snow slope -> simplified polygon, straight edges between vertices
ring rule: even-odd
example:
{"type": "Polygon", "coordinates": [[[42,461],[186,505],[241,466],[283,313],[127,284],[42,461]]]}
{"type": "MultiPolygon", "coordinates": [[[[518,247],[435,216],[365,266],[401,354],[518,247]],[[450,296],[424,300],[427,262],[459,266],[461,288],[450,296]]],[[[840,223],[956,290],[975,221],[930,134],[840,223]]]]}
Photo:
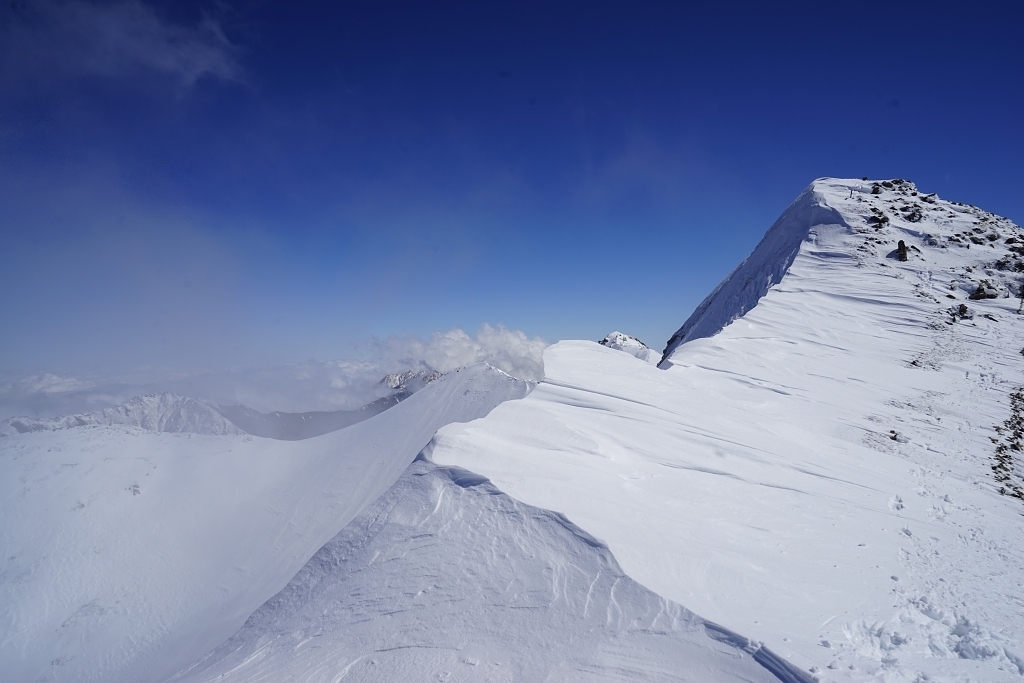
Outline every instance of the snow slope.
{"type": "Polygon", "coordinates": [[[590,342],[561,342],[544,353],[546,379],[525,400],[499,405],[486,419],[440,430],[431,455],[436,463],[475,471],[524,504],[559,512],[608,546],[626,575],[657,594],[766,645],[825,681],[1020,681],[1024,673],[1024,503],[1005,493],[1021,482],[1018,460],[999,471],[995,448],[1013,456],[1013,429],[994,430],[1011,418],[1011,394],[1024,383],[1024,316],[1017,316],[1022,231],[1007,220],[919,192],[907,182],[876,183],[825,179],[816,181],[777,222],[753,254],[702,304],[669,343],[663,370],[590,342]],[[909,261],[897,261],[896,241],[908,244],[909,261]]]}
{"type": "Polygon", "coordinates": [[[0,662],[4,681],[161,681],[228,639],[260,605],[283,588],[313,555],[393,484],[442,424],[479,418],[502,401],[525,396],[530,386],[482,363],[450,373],[389,410],[347,429],[303,441],[280,441],[250,437],[155,433],[120,425],[24,433],[0,439],[0,662]]]}
{"type": "Polygon", "coordinates": [[[53,418],[12,417],[0,423],[0,436],[39,431],[48,431],[87,426],[114,425],[127,425],[154,432],[207,434],[216,435],[240,434],[245,433],[221,414],[217,406],[202,401],[167,393],[161,393],[134,397],[120,406],[92,412],[53,418]]]}
{"type": "Polygon", "coordinates": [[[174,681],[337,681],[340,677],[360,681],[598,681],[621,680],[676,681],[807,681],[772,654],[650,592],[623,574],[606,547],[559,515],[523,505],[497,490],[485,479],[460,468],[438,468],[425,457],[417,460],[388,492],[321,549],[284,590],[257,610],[234,637],[174,681]]]}

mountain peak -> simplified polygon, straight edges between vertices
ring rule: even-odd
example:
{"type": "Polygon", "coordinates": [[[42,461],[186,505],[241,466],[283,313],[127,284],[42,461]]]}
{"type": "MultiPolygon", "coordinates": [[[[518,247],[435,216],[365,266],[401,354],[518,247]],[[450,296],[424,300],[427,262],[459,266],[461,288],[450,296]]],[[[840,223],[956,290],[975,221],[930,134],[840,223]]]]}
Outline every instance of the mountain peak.
{"type": "Polygon", "coordinates": [[[655,362],[657,361],[657,354],[639,339],[614,330],[598,343],[609,348],[625,352],[641,360],[655,362]]]}
{"type": "Polygon", "coordinates": [[[869,274],[891,278],[901,271],[927,269],[933,279],[941,277],[949,281],[952,300],[964,295],[977,299],[1020,295],[1019,273],[1024,272],[1024,231],[1010,220],[966,204],[941,199],[934,193],[921,193],[913,182],[901,179],[873,181],[867,180],[822,178],[811,183],[770,228],[750,256],[721,282],[668,341],[662,360],[668,360],[678,346],[689,341],[713,335],[752,309],[767,292],[783,280],[800,254],[830,266],[857,267],[860,277],[869,274]],[[906,261],[900,261],[900,243],[904,245],[906,261]]]}
{"type": "Polygon", "coordinates": [[[390,373],[383,378],[379,383],[396,391],[407,391],[412,393],[435,381],[443,375],[439,372],[431,369],[418,371],[412,370],[396,373],[390,373]]]}

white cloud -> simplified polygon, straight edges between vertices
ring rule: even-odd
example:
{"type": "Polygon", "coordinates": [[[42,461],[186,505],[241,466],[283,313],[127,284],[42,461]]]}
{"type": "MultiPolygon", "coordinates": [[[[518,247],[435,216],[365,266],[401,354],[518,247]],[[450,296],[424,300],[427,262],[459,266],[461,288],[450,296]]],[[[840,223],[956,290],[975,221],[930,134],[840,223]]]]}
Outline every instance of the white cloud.
{"type": "Polygon", "coordinates": [[[93,386],[88,382],[72,377],[63,377],[50,373],[44,373],[39,375],[34,375],[24,378],[20,383],[19,390],[29,393],[42,393],[46,394],[65,393],[87,389],[93,386]]]}
{"type": "Polygon", "coordinates": [[[494,327],[485,323],[473,338],[460,328],[434,333],[428,342],[414,337],[393,337],[378,343],[382,358],[398,366],[416,367],[422,365],[443,372],[465,365],[478,362],[485,362],[516,377],[538,381],[543,378],[543,350],[549,345],[539,337],[530,338],[522,331],[509,329],[501,325],[494,327]]]}
{"type": "Polygon", "coordinates": [[[42,373],[0,377],[0,420],[13,416],[53,417],[115,406],[138,394],[169,392],[224,404],[243,404],[262,412],[296,412],[356,409],[391,392],[380,380],[389,373],[429,369],[446,372],[471,363],[486,362],[520,379],[543,380],[543,352],[548,343],[538,337],[530,338],[522,331],[484,324],[473,337],[459,328],[434,333],[428,341],[409,336],[374,341],[370,358],[359,360],[309,361],[299,364],[199,373],[150,371],[137,374],[81,375],[42,373]]]}
{"type": "Polygon", "coordinates": [[[236,58],[237,50],[225,36],[218,22],[206,16],[196,25],[175,24],[162,18],[150,7],[139,0],[120,0],[116,2],[92,2],[84,0],[39,0],[12,11],[13,17],[0,33],[0,54],[6,64],[5,71],[8,78],[53,78],[90,75],[117,78],[132,76],[141,72],[164,74],[189,87],[204,76],[237,81],[242,80],[242,70],[236,58]]]}

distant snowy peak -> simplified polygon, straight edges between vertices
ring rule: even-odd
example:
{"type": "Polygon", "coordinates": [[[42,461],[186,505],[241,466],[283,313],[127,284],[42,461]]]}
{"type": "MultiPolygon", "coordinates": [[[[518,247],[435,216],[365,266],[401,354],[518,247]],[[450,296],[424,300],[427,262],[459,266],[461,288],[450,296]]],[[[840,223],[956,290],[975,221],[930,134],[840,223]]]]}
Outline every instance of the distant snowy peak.
{"type": "MultiPolygon", "coordinates": [[[[386,375],[380,383],[391,390],[388,394],[356,410],[261,413],[243,405],[221,405],[168,393],[160,393],[134,397],[122,405],[98,411],[51,418],[14,417],[0,422],[0,436],[10,436],[21,433],[58,430],[99,425],[126,425],[153,432],[217,435],[236,435],[245,434],[282,440],[300,440],[314,437],[348,427],[381,413],[443,377],[442,373],[433,370],[411,371],[386,375]]],[[[502,371],[487,366],[488,370],[505,375],[502,371]]]]}
{"type": "Polygon", "coordinates": [[[443,374],[433,370],[416,371],[410,370],[405,372],[388,374],[379,383],[396,391],[405,391],[412,393],[439,379],[443,374]]]}
{"type": "Polygon", "coordinates": [[[245,433],[223,416],[212,405],[194,399],[167,393],[161,393],[134,397],[120,406],[92,412],[53,418],[39,418],[14,417],[0,423],[0,435],[7,436],[19,433],[59,430],[87,426],[127,425],[153,432],[206,434],[216,435],[239,434],[245,433]]]}
{"type": "Polygon", "coordinates": [[[752,309],[771,287],[780,283],[800,253],[830,259],[837,267],[837,278],[843,267],[865,268],[887,276],[901,261],[899,242],[904,242],[904,259],[929,261],[952,285],[972,299],[1020,295],[1019,273],[1024,272],[1024,231],[1009,220],[969,205],[939,199],[935,194],[922,194],[912,182],[900,179],[877,181],[823,178],[813,182],[775,222],[752,253],[705,298],[667,344],[662,360],[668,360],[678,346],[692,340],[712,336],[752,309]]]}
{"type": "Polygon", "coordinates": [[[628,353],[641,360],[648,362],[656,363],[661,357],[641,341],[635,337],[614,331],[598,342],[603,346],[628,353]]]}

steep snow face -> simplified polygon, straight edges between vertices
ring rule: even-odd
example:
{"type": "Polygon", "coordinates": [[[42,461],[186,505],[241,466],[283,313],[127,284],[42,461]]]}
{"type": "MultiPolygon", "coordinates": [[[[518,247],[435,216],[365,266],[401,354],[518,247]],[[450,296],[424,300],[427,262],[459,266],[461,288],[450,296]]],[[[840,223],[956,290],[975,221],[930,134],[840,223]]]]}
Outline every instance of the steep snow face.
{"type": "Polygon", "coordinates": [[[278,441],[251,437],[155,433],[119,425],[18,434],[0,440],[0,553],[0,658],[5,681],[157,681],[177,672],[228,639],[261,604],[281,590],[313,555],[397,480],[441,425],[480,418],[500,402],[525,396],[531,385],[482,364],[452,372],[391,409],[347,429],[303,441],[278,441]]]}
{"type": "Polygon", "coordinates": [[[591,342],[562,342],[545,352],[546,379],[525,400],[500,406],[483,421],[441,429],[431,456],[439,465],[464,467],[489,478],[500,490],[529,505],[560,512],[609,546],[626,575],[666,598],[763,643],[824,681],[929,680],[1020,681],[1024,671],[1024,573],[1024,503],[1011,495],[1020,482],[1020,400],[1010,400],[1024,382],[1024,316],[1017,314],[1022,231],[1005,219],[917,192],[909,183],[878,183],[831,180],[816,182],[774,228],[780,248],[756,252],[740,269],[767,278],[730,276],[688,327],[691,341],[671,346],[663,371],[591,342]],[[908,261],[898,261],[897,240],[907,243],[908,261]],[[791,241],[779,225],[800,225],[791,241]]]}
{"type": "Polygon", "coordinates": [[[615,331],[608,335],[598,343],[609,348],[623,351],[643,361],[657,363],[661,357],[653,351],[637,338],[615,331]]]}
{"type": "Polygon", "coordinates": [[[978,298],[1019,295],[1021,278],[1018,274],[1024,272],[1024,233],[1013,222],[972,206],[939,199],[935,194],[921,194],[913,183],[901,179],[877,182],[822,179],[809,186],[775,223],[749,257],[706,298],[669,341],[663,356],[666,360],[681,343],[713,335],[754,307],[772,286],[780,282],[800,252],[811,253],[817,244],[828,245],[831,236],[846,236],[834,256],[853,258],[860,268],[876,264],[879,257],[899,259],[898,242],[903,239],[908,250],[908,259],[932,264],[933,278],[943,272],[954,289],[959,288],[978,298]]]}
{"type": "Polygon", "coordinates": [[[135,397],[120,406],[99,411],[61,417],[40,419],[23,417],[10,418],[0,423],[0,436],[8,436],[19,433],[59,430],[87,426],[127,425],[153,432],[206,434],[211,435],[236,435],[245,433],[217,411],[215,406],[198,400],[167,393],[161,393],[135,397]]]}
{"type": "Polygon", "coordinates": [[[711,671],[715,681],[804,681],[801,673],[756,644],[700,619],[685,609],[652,593],[624,575],[606,547],[558,514],[525,506],[497,490],[485,479],[460,468],[438,468],[423,457],[410,466],[394,486],[317,553],[284,590],[256,611],[237,634],[205,659],[172,680],[188,682],[277,680],[334,681],[344,678],[367,682],[462,680],[511,681],[606,681],[611,680],[706,681],[711,671]]]}
{"type": "Polygon", "coordinates": [[[677,332],[672,336],[664,353],[666,359],[678,345],[691,340],[713,335],[754,307],[773,285],[781,281],[812,229],[818,226],[846,227],[843,217],[825,201],[820,183],[809,186],[771,227],[750,256],[742,263],[700,304],[677,332]]]}

